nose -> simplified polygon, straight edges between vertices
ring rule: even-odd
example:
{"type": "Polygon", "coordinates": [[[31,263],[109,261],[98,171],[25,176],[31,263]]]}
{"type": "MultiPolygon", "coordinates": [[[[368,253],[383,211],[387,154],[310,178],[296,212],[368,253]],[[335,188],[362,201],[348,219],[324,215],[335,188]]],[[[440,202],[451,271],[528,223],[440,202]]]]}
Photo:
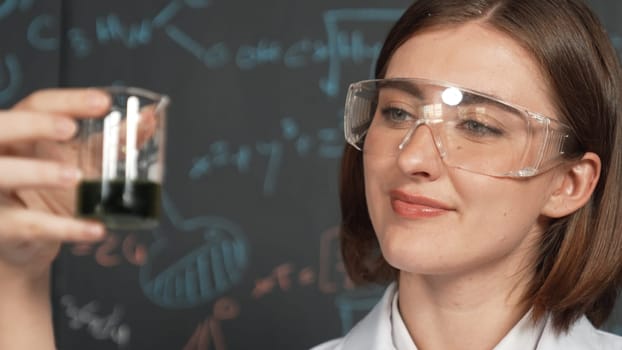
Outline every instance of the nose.
{"type": "Polygon", "coordinates": [[[398,166],[402,172],[411,177],[423,178],[429,180],[433,180],[439,177],[443,168],[441,153],[436,142],[433,131],[433,126],[426,123],[417,123],[408,133],[399,145],[399,151],[397,160],[398,166]]]}

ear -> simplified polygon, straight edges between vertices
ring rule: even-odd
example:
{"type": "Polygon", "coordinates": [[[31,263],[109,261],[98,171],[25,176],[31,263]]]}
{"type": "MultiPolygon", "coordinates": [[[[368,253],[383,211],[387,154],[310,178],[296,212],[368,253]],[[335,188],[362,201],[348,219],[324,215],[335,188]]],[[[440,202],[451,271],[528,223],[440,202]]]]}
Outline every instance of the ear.
{"type": "Polygon", "coordinates": [[[586,152],[580,160],[572,162],[569,166],[561,167],[557,175],[557,179],[553,181],[554,189],[548,200],[542,210],[543,215],[553,218],[563,217],[572,213],[585,205],[590,198],[595,188],[599,178],[601,169],[601,162],[599,156],[592,152],[586,152]]]}

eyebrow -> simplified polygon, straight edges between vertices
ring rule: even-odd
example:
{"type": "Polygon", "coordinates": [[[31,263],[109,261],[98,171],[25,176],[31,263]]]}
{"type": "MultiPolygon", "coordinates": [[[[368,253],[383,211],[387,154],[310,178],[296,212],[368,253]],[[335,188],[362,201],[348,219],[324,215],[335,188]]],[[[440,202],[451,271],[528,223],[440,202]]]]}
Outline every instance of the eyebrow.
{"type": "Polygon", "coordinates": [[[516,114],[519,110],[502,102],[486,97],[474,94],[467,91],[462,91],[463,95],[463,98],[460,105],[474,105],[478,104],[491,105],[498,107],[510,113],[516,114]]]}
{"type": "Polygon", "coordinates": [[[413,84],[413,83],[407,80],[383,80],[378,82],[377,89],[386,88],[394,88],[403,91],[420,99],[423,99],[423,93],[417,84],[413,84]]]}
{"type": "MultiPolygon", "coordinates": [[[[463,93],[463,99],[459,105],[475,105],[479,104],[486,105],[491,105],[502,109],[507,112],[516,114],[519,110],[500,101],[501,99],[495,96],[486,97],[478,95],[468,91],[458,88],[463,93]]],[[[394,88],[407,93],[422,100],[425,99],[423,90],[416,84],[406,79],[390,79],[386,80],[382,80],[377,83],[377,89],[386,88],[394,88]]]]}

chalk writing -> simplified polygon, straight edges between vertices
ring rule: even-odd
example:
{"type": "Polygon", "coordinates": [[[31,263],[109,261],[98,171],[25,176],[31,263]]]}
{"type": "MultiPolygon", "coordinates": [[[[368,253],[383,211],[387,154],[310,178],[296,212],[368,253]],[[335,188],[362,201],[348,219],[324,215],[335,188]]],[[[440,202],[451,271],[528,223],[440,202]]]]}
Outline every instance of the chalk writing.
{"type": "Polygon", "coordinates": [[[320,264],[318,285],[320,290],[325,293],[334,293],[341,289],[349,290],[353,289],[354,285],[347,275],[342,261],[339,246],[339,227],[333,227],[321,233],[320,243],[319,258],[320,264]]]}
{"type": "Polygon", "coordinates": [[[172,25],[168,25],[165,30],[168,36],[182,48],[193,55],[197,59],[209,68],[220,68],[226,65],[230,60],[232,55],[227,45],[223,42],[218,42],[207,48],[204,47],[188,35],[178,28],[172,25]]]}
{"type": "MultiPolygon", "coordinates": [[[[219,68],[230,62],[234,62],[239,69],[246,70],[254,69],[267,64],[282,64],[285,68],[297,69],[308,65],[329,62],[328,76],[320,80],[320,88],[329,96],[336,96],[340,79],[342,62],[347,61],[356,64],[373,63],[380,49],[381,43],[380,38],[368,44],[364,34],[360,29],[349,32],[339,27],[342,22],[354,22],[360,25],[369,22],[392,22],[401,15],[402,9],[340,9],[327,11],[322,15],[327,33],[327,43],[319,39],[303,38],[288,45],[276,39],[262,38],[253,44],[243,44],[233,50],[220,40],[205,46],[171,22],[184,6],[193,8],[207,8],[209,1],[185,1],[173,0],[162,8],[153,18],[144,18],[128,24],[124,23],[118,14],[110,13],[99,16],[95,19],[94,34],[82,28],[70,28],[60,35],[66,35],[75,56],[82,59],[90,55],[96,41],[100,46],[118,43],[129,49],[134,49],[151,44],[154,36],[154,30],[163,29],[169,38],[209,68],[219,68]]],[[[58,19],[51,14],[41,14],[33,19],[28,27],[27,38],[32,47],[43,51],[58,50],[60,40],[56,32],[59,26],[58,19]]]]}
{"type": "Polygon", "coordinates": [[[320,88],[329,96],[336,96],[338,92],[341,70],[342,61],[346,58],[351,58],[354,64],[369,58],[374,63],[381,47],[381,43],[377,42],[370,45],[365,45],[363,33],[358,29],[348,35],[338,28],[342,22],[353,21],[360,23],[372,21],[383,21],[387,23],[392,23],[402,14],[403,10],[399,9],[341,9],[326,12],[323,17],[328,37],[329,54],[330,58],[328,76],[320,80],[320,88]]]}
{"type": "Polygon", "coordinates": [[[15,94],[22,83],[22,75],[21,66],[17,57],[15,54],[7,54],[2,61],[2,68],[0,71],[0,104],[8,102],[15,94]]]}
{"type": "Polygon", "coordinates": [[[383,290],[381,287],[371,287],[352,290],[337,295],[335,302],[338,309],[342,327],[342,334],[344,335],[351,329],[355,322],[360,316],[368,313],[371,308],[375,305],[382,296],[383,290]]]}
{"type": "Polygon", "coordinates": [[[48,14],[42,14],[33,19],[27,29],[27,39],[33,47],[39,50],[46,51],[57,50],[59,47],[59,38],[57,37],[55,32],[58,26],[57,19],[56,17],[48,14]]]}
{"type": "Polygon", "coordinates": [[[139,46],[148,44],[151,42],[152,34],[152,23],[149,19],[144,19],[139,22],[126,27],[122,23],[118,15],[113,13],[105,16],[99,17],[96,20],[95,26],[96,30],[96,37],[100,44],[104,44],[115,41],[121,42],[126,47],[131,49],[139,46]]]}
{"type": "Polygon", "coordinates": [[[208,146],[209,152],[196,158],[191,166],[188,174],[191,179],[198,180],[208,175],[219,168],[232,167],[240,173],[249,173],[253,159],[259,157],[267,160],[263,183],[263,194],[270,195],[275,194],[279,171],[283,164],[286,147],[293,149],[298,156],[303,157],[311,155],[325,159],[338,159],[341,155],[344,143],[341,119],[338,119],[338,126],[333,128],[323,128],[311,133],[301,131],[298,122],[289,116],[280,120],[281,138],[264,141],[257,141],[253,144],[246,144],[235,146],[224,140],[215,141],[208,146]]]}
{"type": "Polygon", "coordinates": [[[356,288],[351,279],[347,276],[341,256],[339,244],[339,227],[332,227],[323,232],[320,237],[319,263],[320,261],[319,272],[318,286],[321,292],[331,294],[336,293],[335,303],[339,313],[343,334],[350,330],[356,320],[368,312],[379,300],[383,292],[383,287],[356,288]]]}
{"type": "MultiPolygon", "coordinates": [[[[115,13],[110,13],[99,16],[95,19],[93,34],[83,28],[69,27],[66,33],[60,33],[69,39],[70,45],[76,57],[84,58],[90,55],[96,42],[98,45],[120,44],[129,49],[133,49],[151,44],[154,30],[164,26],[185,6],[192,8],[204,8],[209,5],[209,1],[201,0],[173,0],[168,4],[153,18],[146,18],[130,24],[124,24],[119,15],[115,13]]],[[[45,13],[37,16],[30,22],[27,31],[27,39],[33,48],[44,51],[59,50],[60,39],[57,34],[59,26],[58,16],[45,13]]],[[[17,0],[12,0],[0,5],[0,20],[5,12],[13,11],[17,0]]],[[[29,3],[34,0],[21,0],[25,3],[29,3]]],[[[26,7],[28,4],[21,7],[26,7]]]]}
{"type": "Polygon", "coordinates": [[[64,308],[65,314],[69,319],[69,328],[76,330],[84,328],[96,339],[101,340],[110,340],[120,346],[124,346],[129,344],[131,335],[131,330],[128,324],[122,323],[122,318],[124,314],[124,307],[117,305],[114,306],[112,312],[108,315],[100,315],[100,306],[96,301],[92,301],[82,306],[78,306],[74,297],[70,295],[64,295],[61,299],[61,304],[64,308]]]}
{"type": "MultiPolygon", "coordinates": [[[[82,28],[68,28],[66,33],[60,35],[66,35],[75,56],[81,59],[90,56],[95,44],[104,45],[118,43],[129,49],[135,49],[152,43],[155,30],[163,29],[167,36],[182,48],[211,69],[217,69],[233,62],[240,70],[251,70],[267,64],[279,64],[288,69],[298,69],[313,64],[328,62],[328,74],[320,79],[319,87],[327,96],[336,97],[340,89],[343,64],[368,64],[370,77],[381,45],[381,39],[369,42],[361,28],[366,27],[371,23],[389,24],[394,22],[402,13],[404,9],[377,8],[335,9],[324,12],[322,16],[326,33],[326,40],[314,38],[303,38],[288,44],[275,39],[263,38],[252,44],[243,44],[236,48],[229,47],[227,43],[217,40],[210,44],[204,45],[172,23],[176,15],[185,8],[203,9],[209,7],[210,2],[203,0],[173,0],[167,4],[152,18],[144,18],[128,24],[124,23],[118,14],[110,13],[99,16],[95,19],[94,34],[82,28]],[[345,30],[348,25],[358,28],[353,30],[345,30]]],[[[46,51],[59,49],[58,20],[54,15],[42,14],[32,20],[27,31],[27,39],[35,49],[46,51]]],[[[6,0],[0,7],[0,20],[19,8],[25,10],[30,8],[33,0],[6,0]]],[[[611,34],[611,38],[618,51],[622,52],[619,34],[611,34]]]]}
{"type": "Polygon", "coordinates": [[[34,0],[4,0],[0,5],[0,21],[13,13],[18,10],[24,12],[28,10],[32,7],[34,0]]]}
{"type": "Polygon", "coordinates": [[[169,242],[164,238],[158,239],[150,248],[148,254],[149,258],[140,270],[140,282],[143,292],[151,301],[165,308],[183,308],[192,307],[212,300],[222,294],[241,281],[243,271],[247,265],[248,255],[247,243],[244,235],[239,227],[225,218],[204,216],[184,220],[165,193],[163,202],[165,211],[176,229],[189,234],[201,234],[204,242],[180,259],[159,272],[154,271],[153,267],[160,254],[166,250],[169,242]]]}
{"type": "Polygon", "coordinates": [[[302,286],[313,285],[317,280],[319,290],[328,294],[333,294],[339,291],[352,291],[355,287],[351,280],[347,276],[341,258],[339,246],[339,227],[333,227],[323,232],[320,236],[319,263],[319,276],[312,267],[306,267],[297,271],[293,263],[288,262],[276,266],[269,275],[256,279],[254,288],[251,294],[254,299],[260,298],[278,288],[282,291],[288,291],[294,282],[302,286]]]}
{"type": "MultiPolygon", "coordinates": [[[[288,39],[259,33],[234,44],[231,36],[215,37],[180,19],[184,11],[208,10],[213,0],[171,0],[159,2],[162,7],[149,12],[151,17],[129,17],[135,12],[118,9],[95,15],[87,26],[63,27],[57,13],[32,14],[22,34],[32,49],[49,54],[59,50],[61,42],[68,46],[68,54],[79,59],[91,58],[103,48],[116,48],[128,51],[114,54],[131,54],[163,40],[190,62],[208,70],[231,68],[247,73],[255,70],[279,68],[292,71],[314,69],[311,86],[333,102],[343,91],[350,66],[357,70],[356,76],[371,75],[382,40],[374,25],[385,28],[401,14],[401,9],[335,9],[323,12],[317,18],[325,32],[298,36],[283,35],[288,39]]],[[[157,305],[170,309],[191,308],[202,304],[213,303],[212,313],[199,323],[185,346],[184,350],[205,349],[226,350],[227,344],[222,327],[240,315],[240,303],[225,295],[234,287],[240,285],[249,264],[248,244],[242,227],[226,218],[210,215],[186,219],[178,213],[169,199],[165,199],[165,218],[172,223],[171,234],[166,235],[168,227],[154,234],[155,243],[148,245],[138,235],[110,233],[102,243],[77,245],[70,250],[75,255],[92,257],[99,266],[108,268],[128,264],[138,267],[140,285],[145,296],[157,305]],[[164,252],[176,249],[179,242],[173,242],[173,237],[196,237],[199,244],[172,262],[163,259],[164,252]]],[[[286,112],[270,119],[256,134],[238,143],[224,136],[210,141],[182,171],[198,186],[216,171],[232,169],[248,176],[260,173],[259,182],[264,195],[274,195],[278,190],[278,184],[286,175],[280,172],[289,162],[321,159],[336,160],[341,156],[343,141],[341,119],[324,127],[309,129],[299,123],[305,115],[296,116],[286,112]],[[266,129],[277,132],[277,138],[260,134],[266,129]]],[[[339,252],[337,228],[331,228],[320,235],[319,266],[285,261],[246,279],[254,283],[245,291],[251,303],[277,292],[295,292],[298,287],[316,288],[334,298],[344,332],[351,328],[358,315],[365,313],[376,303],[381,290],[356,290],[346,274],[339,252]]],[[[120,305],[104,309],[101,302],[78,303],[73,296],[66,295],[60,300],[71,329],[88,333],[96,339],[124,346],[130,344],[131,328],[123,319],[126,310],[120,305]]],[[[13,49],[0,54],[0,103],[7,103],[16,96],[22,86],[24,67],[13,49]]],[[[34,0],[0,0],[0,21],[11,15],[24,13],[32,8],[34,0]]],[[[612,33],[612,44],[622,54],[622,36],[612,33]]],[[[621,332],[620,319],[614,315],[615,331],[621,332]]]]}
{"type": "Polygon", "coordinates": [[[228,297],[224,297],[219,299],[214,303],[212,315],[198,325],[194,333],[187,344],[184,346],[183,350],[208,350],[213,348],[215,350],[226,350],[226,344],[223,332],[220,323],[221,321],[234,319],[240,314],[240,308],[238,304],[234,299],[228,297]]]}
{"type": "Polygon", "coordinates": [[[356,288],[345,272],[340,255],[339,242],[339,227],[333,227],[320,234],[319,279],[312,267],[306,267],[297,271],[293,263],[284,263],[275,267],[269,275],[256,279],[251,295],[256,300],[274,292],[277,287],[279,291],[287,292],[293,287],[294,283],[304,287],[313,285],[317,281],[319,290],[324,293],[335,294],[335,302],[340,318],[343,334],[350,330],[356,320],[368,312],[379,300],[383,292],[383,287],[375,286],[364,288],[356,288]]]}
{"type": "Polygon", "coordinates": [[[292,263],[285,263],[274,268],[271,274],[263,278],[256,279],[255,286],[251,294],[253,298],[258,299],[272,292],[277,285],[282,291],[288,291],[292,286],[292,274],[295,274],[297,278],[296,281],[300,286],[307,286],[312,285],[315,281],[315,276],[316,274],[311,267],[306,267],[297,272],[296,272],[292,263]]]}
{"type": "Polygon", "coordinates": [[[608,331],[618,334],[622,334],[622,311],[621,313],[622,307],[622,299],[618,299],[617,304],[610,317],[607,321],[603,328],[608,331]]]}
{"type": "Polygon", "coordinates": [[[254,44],[244,44],[235,49],[230,48],[224,42],[216,42],[209,45],[204,45],[178,27],[171,24],[167,26],[165,30],[169,38],[209,68],[219,68],[233,60],[238,68],[242,70],[254,69],[267,64],[280,65],[290,69],[297,69],[305,67],[311,64],[329,63],[328,75],[320,79],[319,86],[326,95],[333,97],[338,94],[341,74],[341,67],[344,62],[354,64],[371,63],[369,71],[373,65],[381,47],[381,38],[368,43],[364,32],[359,29],[348,31],[340,27],[344,22],[355,23],[358,27],[367,26],[369,22],[392,23],[401,15],[403,9],[366,8],[368,9],[338,9],[326,11],[323,15],[324,24],[327,32],[327,43],[320,39],[304,38],[289,44],[284,43],[279,40],[267,38],[261,38],[254,44]]]}
{"type": "Polygon", "coordinates": [[[140,280],[142,289],[146,296],[159,305],[170,308],[192,307],[210,301],[227,290],[240,281],[248,259],[247,244],[241,229],[233,223],[221,217],[200,217],[189,219],[183,219],[165,194],[164,213],[177,229],[192,233],[198,232],[203,235],[204,243],[159,273],[153,272],[153,265],[157,262],[159,254],[166,250],[169,245],[167,238],[158,238],[148,249],[134,233],[121,235],[113,232],[109,233],[103,242],[96,244],[81,243],[72,245],[71,252],[77,256],[84,256],[93,254],[96,261],[100,266],[107,267],[117,266],[125,262],[142,267],[140,271],[140,280]]]}
{"type": "Polygon", "coordinates": [[[146,262],[147,256],[147,248],[145,244],[141,243],[135,233],[124,234],[122,239],[119,234],[110,231],[103,242],[95,244],[85,243],[78,243],[73,245],[71,249],[72,253],[77,256],[84,256],[94,254],[95,260],[100,266],[107,267],[117,266],[125,262],[138,266],[142,265],[146,262]]]}

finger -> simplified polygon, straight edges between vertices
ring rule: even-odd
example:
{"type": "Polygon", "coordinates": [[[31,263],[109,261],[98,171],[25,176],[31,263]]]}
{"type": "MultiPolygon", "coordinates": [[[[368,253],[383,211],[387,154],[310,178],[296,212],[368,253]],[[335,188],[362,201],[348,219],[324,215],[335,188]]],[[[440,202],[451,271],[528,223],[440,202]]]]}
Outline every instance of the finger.
{"type": "Polygon", "coordinates": [[[11,110],[7,111],[0,111],[0,144],[6,144],[21,141],[26,141],[42,139],[55,140],[61,141],[70,139],[76,133],[77,127],[76,123],[72,118],[44,113],[20,110],[11,110]]]}
{"type": "MultiPolygon", "coordinates": [[[[127,119],[125,119],[117,125],[112,125],[110,130],[106,131],[106,126],[103,127],[105,135],[100,132],[94,133],[90,135],[87,142],[89,150],[94,154],[93,157],[98,158],[94,155],[102,151],[102,149],[105,137],[112,137],[116,135],[116,142],[119,146],[120,156],[122,157],[125,151],[126,141],[128,137],[128,132],[127,119]]],[[[141,110],[141,116],[136,127],[135,133],[136,137],[136,147],[140,149],[150,140],[156,131],[157,127],[157,121],[154,106],[141,110]]]]}
{"type": "Polygon", "coordinates": [[[111,106],[111,98],[105,91],[93,88],[71,89],[66,88],[62,89],[50,89],[40,90],[33,93],[15,105],[13,109],[35,111],[69,115],[77,117],[95,117],[100,116],[111,106]]]}
{"type": "MultiPolygon", "coordinates": [[[[136,146],[138,149],[142,148],[145,143],[153,136],[156,130],[157,126],[157,122],[154,108],[146,108],[141,111],[141,116],[136,127],[136,146]]],[[[124,145],[128,136],[127,118],[119,127],[119,143],[124,145]]]]}
{"type": "Polygon", "coordinates": [[[157,126],[157,119],[154,105],[150,105],[141,110],[141,117],[137,132],[137,147],[141,148],[145,142],[146,142],[152,137],[156,130],[157,126]]]}
{"type": "Polygon", "coordinates": [[[3,242],[40,241],[76,242],[101,240],[105,233],[105,228],[100,223],[81,220],[73,218],[63,217],[39,211],[21,209],[21,208],[6,208],[0,208],[0,221],[4,223],[0,227],[0,237],[3,242]]]}
{"type": "Polygon", "coordinates": [[[81,177],[81,173],[79,169],[53,162],[10,157],[0,157],[0,189],[31,188],[39,188],[62,187],[69,188],[75,186],[81,177]]]}

